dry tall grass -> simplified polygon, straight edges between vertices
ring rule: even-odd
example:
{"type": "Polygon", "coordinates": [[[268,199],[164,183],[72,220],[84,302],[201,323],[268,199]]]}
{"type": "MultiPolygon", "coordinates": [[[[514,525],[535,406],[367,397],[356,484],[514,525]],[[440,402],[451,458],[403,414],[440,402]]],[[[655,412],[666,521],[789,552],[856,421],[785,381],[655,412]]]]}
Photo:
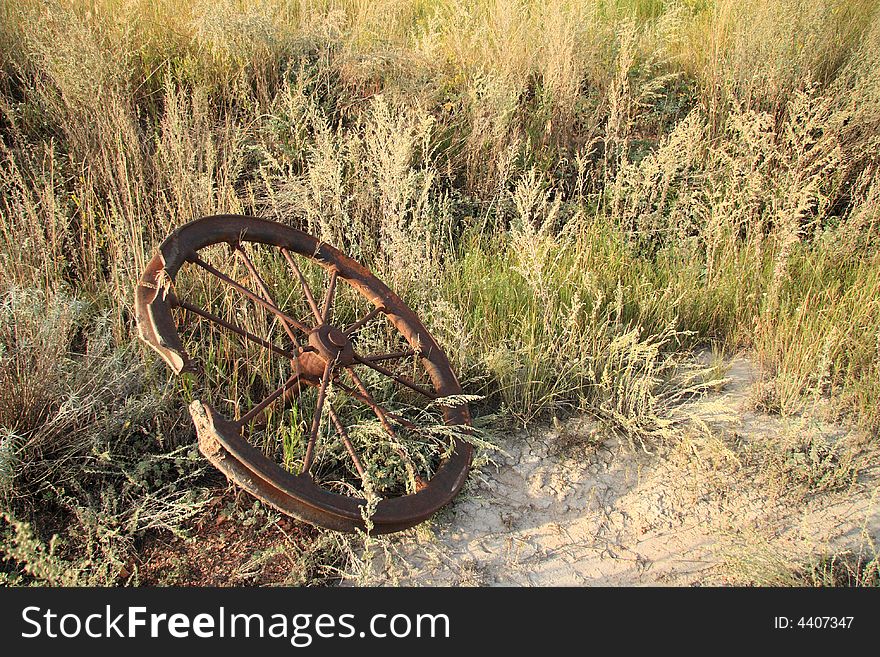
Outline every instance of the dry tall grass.
{"type": "MultiPolygon", "coordinates": [[[[2,479],[6,509],[51,531],[44,508],[25,503],[75,477],[141,423],[148,440],[172,430],[143,454],[151,465],[188,438],[188,424],[169,421],[186,393],[141,381],[143,355],[132,348],[131,288],[151,251],[170,229],[201,215],[225,212],[256,213],[303,227],[362,259],[410,301],[448,348],[469,389],[523,421],[573,408],[586,411],[645,444],[670,438],[677,421],[675,400],[695,386],[687,374],[688,349],[702,344],[755,350],[768,373],[768,406],[789,414],[828,396],[840,416],[875,435],[880,425],[880,265],[877,246],[880,191],[880,11],[875,0],[681,1],[387,0],[274,0],[183,3],[178,0],[25,0],[0,3],[0,319],[2,479]],[[146,407],[160,420],[142,423],[146,407]]],[[[86,527],[82,509],[104,508],[78,486],[66,487],[60,526],[86,527]]],[[[134,495],[112,476],[101,476],[106,495],[134,495]]],[[[170,527],[186,515],[180,508],[166,516],[170,527]]],[[[133,505],[156,502],[154,488],[133,505]]],[[[188,473],[168,485],[185,489],[188,473]]],[[[136,512],[120,501],[119,518],[136,512]]],[[[15,519],[22,546],[29,535],[15,519]]],[[[126,537],[145,530],[135,521],[126,537]]]]}

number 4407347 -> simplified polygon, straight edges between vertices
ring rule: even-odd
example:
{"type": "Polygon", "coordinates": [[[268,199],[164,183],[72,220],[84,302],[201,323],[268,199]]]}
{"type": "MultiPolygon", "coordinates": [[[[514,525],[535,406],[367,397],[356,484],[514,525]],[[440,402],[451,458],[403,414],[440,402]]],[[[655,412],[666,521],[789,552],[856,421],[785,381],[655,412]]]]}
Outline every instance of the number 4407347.
{"type": "Polygon", "coordinates": [[[853,625],[854,616],[808,616],[796,619],[785,617],[776,617],[774,620],[774,628],[779,629],[798,628],[803,629],[848,629],[853,625]]]}

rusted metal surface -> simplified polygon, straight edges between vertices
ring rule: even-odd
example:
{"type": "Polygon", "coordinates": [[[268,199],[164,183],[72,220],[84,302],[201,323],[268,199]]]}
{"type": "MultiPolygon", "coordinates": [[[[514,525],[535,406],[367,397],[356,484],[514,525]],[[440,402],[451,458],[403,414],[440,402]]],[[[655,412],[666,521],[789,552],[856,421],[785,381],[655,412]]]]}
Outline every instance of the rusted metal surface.
{"type": "MultiPolygon", "coordinates": [[[[233,482],[280,511],[308,522],[345,532],[366,528],[362,511],[367,500],[327,490],[312,476],[311,468],[325,412],[362,479],[367,472],[346,428],[326,398],[329,385],[369,408],[380,422],[394,445],[396,441],[394,423],[412,430],[418,426],[381,406],[355,371],[356,365],[368,368],[423,397],[427,403],[461,393],[461,387],[443,351],[418,318],[398,296],[361,265],[333,247],[291,227],[258,218],[235,215],[219,215],[196,220],[174,231],[161,245],[136,286],[135,309],[139,334],[176,373],[199,372],[199,368],[184,348],[171,309],[182,308],[290,362],[290,378],[236,420],[226,419],[207,403],[196,401],[189,405],[202,453],[233,482]],[[244,437],[249,427],[268,407],[296,397],[305,385],[319,391],[301,473],[290,473],[253,446],[244,437]],[[184,265],[201,268],[278,320],[293,346],[278,345],[181,298],[173,287],[177,276],[184,265]],[[278,248],[290,269],[291,280],[299,284],[314,321],[312,326],[291,316],[276,304],[267,285],[242,246],[248,242],[278,248]],[[411,347],[387,354],[359,354],[352,341],[357,332],[383,314],[411,347]],[[333,326],[333,302],[341,278],[373,305],[372,311],[348,326],[333,326]],[[205,261],[198,251],[224,242],[232,247],[247,269],[253,290],[205,261]],[[329,281],[320,306],[296,261],[301,256],[319,264],[329,272],[329,281]],[[383,364],[407,357],[417,357],[431,382],[433,390],[393,371],[383,364]],[[349,386],[339,378],[345,373],[355,385],[349,386]]],[[[416,472],[416,492],[380,500],[370,518],[375,533],[403,530],[424,520],[455,497],[467,477],[474,448],[457,436],[450,455],[427,480],[416,472]]],[[[445,424],[470,427],[470,416],[466,403],[441,406],[445,424]]],[[[410,469],[415,465],[395,447],[410,469]]]]}

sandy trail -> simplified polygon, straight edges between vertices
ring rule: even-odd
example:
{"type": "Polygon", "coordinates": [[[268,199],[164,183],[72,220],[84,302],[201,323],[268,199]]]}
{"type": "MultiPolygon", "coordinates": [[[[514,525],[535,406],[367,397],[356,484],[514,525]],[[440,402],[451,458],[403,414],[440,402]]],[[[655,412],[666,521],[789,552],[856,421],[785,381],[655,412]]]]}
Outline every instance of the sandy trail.
{"type": "Polygon", "coordinates": [[[731,582],[738,562],[752,570],[792,565],[816,555],[847,548],[870,550],[880,543],[880,505],[877,498],[878,467],[871,459],[865,459],[857,481],[839,492],[795,496],[763,460],[751,456],[750,446],[778,440],[781,445],[799,432],[812,431],[831,443],[846,436],[840,428],[805,419],[786,420],[745,409],[757,372],[747,359],[733,360],[725,390],[695,404],[693,410],[710,419],[711,433],[691,431],[676,445],[650,454],[619,440],[602,436],[594,423],[582,419],[548,430],[522,432],[510,437],[494,465],[483,466],[454,504],[439,514],[432,526],[383,541],[373,549],[366,573],[360,575],[360,583],[423,585],[687,585],[731,582]]]}

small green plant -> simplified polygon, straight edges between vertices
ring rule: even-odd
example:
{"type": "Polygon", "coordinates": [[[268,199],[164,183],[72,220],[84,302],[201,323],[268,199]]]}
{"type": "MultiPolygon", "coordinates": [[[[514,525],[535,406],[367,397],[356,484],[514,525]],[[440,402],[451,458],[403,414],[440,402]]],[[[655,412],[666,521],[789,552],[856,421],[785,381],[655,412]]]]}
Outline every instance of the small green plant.
{"type": "MultiPolygon", "coordinates": [[[[690,420],[685,402],[725,384],[721,361],[699,366],[690,355],[709,346],[721,353],[753,352],[763,367],[754,407],[787,418],[824,412],[875,437],[880,426],[880,254],[878,247],[880,10],[874,0],[663,2],[475,2],[313,3],[295,8],[280,0],[190,7],[177,0],[136,1],[125,14],[113,0],[21,1],[0,4],[0,390],[0,503],[39,537],[55,532],[71,539],[51,555],[104,561],[86,576],[105,582],[146,531],[179,531],[204,500],[198,455],[175,450],[194,441],[185,405],[197,397],[237,416],[285,379],[283,366],[184,317],[205,376],[173,383],[137,343],[132,318],[132,285],[164,236],[186,221],[212,213],[255,213],[303,228],[355,256],[403,296],[449,353],[467,394],[482,396],[478,411],[518,425],[583,412],[644,448],[674,441],[690,420]]],[[[860,469],[855,451],[823,438],[784,439],[763,463],[775,479],[803,491],[843,491],[860,469]]],[[[394,447],[376,440],[370,415],[344,408],[353,436],[367,452],[377,491],[393,480],[415,487],[406,459],[431,467],[439,455],[404,435],[394,447]]],[[[281,327],[207,277],[182,272],[179,280],[202,306],[268,339],[286,340],[281,327]]],[[[259,432],[260,448],[295,471],[309,422],[294,405],[293,415],[272,414],[259,432]]],[[[267,256],[258,264],[274,274],[271,292],[299,318],[308,312],[280,261],[267,256]]],[[[335,567],[351,550],[324,535],[302,576],[326,581],[320,553],[335,567]]],[[[332,479],[345,469],[345,451],[338,441],[321,454],[321,473],[332,479]]],[[[356,294],[341,292],[339,321],[363,315],[356,294]]],[[[372,327],[363,338],[378,349],[389,342],[384,327],[372,327]]],[[[321,288],[323,270],[304,271],[313,289],[321,288]]]]}
{"type": "Polygon", "coordinates": [[[765,539],[751,536],[748,541],[731,550],[727,556],[725,570],[724,581],[740,585],[765,586],[853,587],[880,587],[877,555],[868,545],[858,549],[845,549],[834,552],[819,553],[811,556],[787,555],[765,539]]]}
{"type": "Polygon", "coordinates": [[[840,442],[836,442],[822,435],[807,431],[783,438],[782,444],[773,449],[768,447],[766,454],[768,474],[771,480],[786,491],[797,490],[803,495],[824,492],[845,491],[855,484],[860,468],[858,455],[853,446],[840,442]]]}
{"type": "Polygon", "coordinates": [[[300,417],[298,405],[294,404],[291,408],[287,428],[282,437],[283,465],[288,471],[294,472],[295,464],[300,458],[303,448],[304,425],[300,417]]]}
{"type": "Polygon", "coordinates": [[[812,586],[835,587],[880,587],[880,561],[876,555],[872,556],[847,550],[833,555],[824,557],[813,562],[804,571],[802,575],[805,585],[812,586]]]}

